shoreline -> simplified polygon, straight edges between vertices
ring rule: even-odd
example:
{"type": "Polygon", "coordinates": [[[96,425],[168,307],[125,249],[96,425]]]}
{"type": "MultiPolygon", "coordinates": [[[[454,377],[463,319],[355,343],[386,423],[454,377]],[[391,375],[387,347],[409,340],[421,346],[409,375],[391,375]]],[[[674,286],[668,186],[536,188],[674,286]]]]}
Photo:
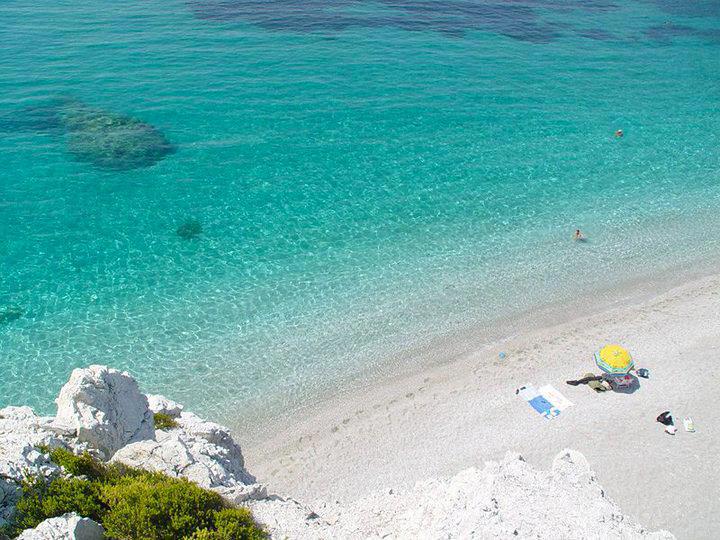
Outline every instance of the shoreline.
{"type": "Polygon", "coordinates": [[[387,357],[357,374],[338,379],[334,391],[322,393],[315,392],[289,404],[270,403],[250,407],[250,412],[241,417],[225,414],[217,419],[243,435],[247,445],[262,445],[278,431],[288,430],[300,420],[319,415],[341,403],[375,388],[403,386],[405,380],[421,373],[462,361],[486,351],[491,352],[489,360],[497,360],[497,353],[504,351],[512,340],[532,332],[543,331],[621,307],[639,306],[675,289],[688,286],[715,275],[719,259],[697,261],[691,270],[673,269],[620,282],[610,287],[602,287],[569,300],[556,300],[533,309],[510,315],[505,315],[476,327],[459,329],[425,344],[410,345],[404,350],[387,357]]]}
{"type": "Polygon", "coordinates": [[[273,491],[308,500],[326,498],[351,501],[385,484],[408,485],[432,476],[447,476],[467,467],[498,459],[508,450],[520,452],[530,463],[543,468],[564,446],[583,451],[610,496],[631,515],[650,528],[666,528],[683,539],[720,531],[720,501],[702,499],[700,494],[712,493],[720,481],[709,448],[720,442],[720,423],[714,418],[713,383],[720,375],[714,356],[720,353],[720,312],[717,308],[720,275],[696,271],[692,277],[667,276],[665,280],[646,281],[643,287],[605,292],[603,303],[582,308],[583,298],[564,320],[551,319],[563,306],[542,310],[537,318],[552,322],[545,325],[517,321],[518,331],[499,341],[491,341],[466,353],[449,354],[436,365],[419,364],[413,371],[405,368],[376,381],[265,423],[262,439],[244,436],[244,451],[250,468],[273,491]],[[591,354],[605,342],[620,342],[631,350],[639,367],[649,367],[652,376],[633,394],[594,395],[587,387],[569,387],[563,381],[593,370],[591,354]],[[552,421],[543,419],[513,394],[524,383],[553,385],[575,404],[552,421]],[[681,429],[674,438],[665,434],[654,417],[667,408],[672,411],[681,429]],[[684,433],[681,424],[683,415],[691,415],[698,425],[698,433],[684,433]],[[691,359],[692,365],[677,372],[678,358],[691,359]],[[506,351],[507,359],[499,361],[497,351],[506,351]]]}

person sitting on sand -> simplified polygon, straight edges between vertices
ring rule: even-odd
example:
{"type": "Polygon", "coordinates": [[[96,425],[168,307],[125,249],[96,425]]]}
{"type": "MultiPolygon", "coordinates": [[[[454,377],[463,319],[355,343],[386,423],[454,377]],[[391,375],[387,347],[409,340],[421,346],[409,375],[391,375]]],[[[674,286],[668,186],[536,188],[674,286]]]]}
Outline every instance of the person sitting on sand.
{"type": "Polygon", "coordinates": [[[582,233],[580,229],[576,229],[573,239],[576,241],[583,241],[585,240],[585,236],[582,233]]]}

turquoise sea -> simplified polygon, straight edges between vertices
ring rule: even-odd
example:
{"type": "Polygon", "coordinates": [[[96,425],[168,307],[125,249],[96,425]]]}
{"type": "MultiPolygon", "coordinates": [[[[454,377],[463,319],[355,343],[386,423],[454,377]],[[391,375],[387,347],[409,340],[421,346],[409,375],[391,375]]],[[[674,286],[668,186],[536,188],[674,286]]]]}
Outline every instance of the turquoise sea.
{"type": "Polygon", "coordinates": [[[138,2],[2,0],[0,14],[0,405],[28,403],[45,413],[72,368],[100,362],[133,372],[146,390],[163,393],[219,420],[231,415],[249,424],[260,407],[300,405],[351,383],[356,377],[387,372],[397,359],[452,334],[483,331],[498,320],[644,278],[712,266],[720,257],[720,3],[715,0],[416,0],[145,0],[138,2]],[[586,244],[570,241],[576,226],[589,236],[586,244]]]}

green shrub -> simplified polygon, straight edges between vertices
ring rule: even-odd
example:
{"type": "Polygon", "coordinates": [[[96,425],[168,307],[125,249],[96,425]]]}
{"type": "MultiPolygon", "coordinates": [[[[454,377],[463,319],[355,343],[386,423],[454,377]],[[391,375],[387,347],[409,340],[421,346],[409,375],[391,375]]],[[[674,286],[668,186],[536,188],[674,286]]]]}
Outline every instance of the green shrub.
{"type": "Polygon", "coordinates": [[[155,428],[158,429],[165,430],[174,428],[178,427],[177,421],[170,416],[164,413],[155,413],[154,418],[155,428]]]}
{"type": "Polygon", "coordinates": [[[62,448],[56,448],[50,452],[50,458],[56,465],[60,466],[69,474],[75,476],[84,476],[91,480],[100,480],[106,478],[108,467],[95,459],[87,452],[77,455],[66,449],[62,448]]]}
{"type": "Polygon", "coordinates": [[[170,540],[189,536],[197,529],[214,527],[214,514],[224,507],[223,500],[217,493],[203,489],[184,479],[171,478],[159,473],[123,478],[114,484],[106,486],[102,494],[103,501],[110,509],[105,516],[103,522],[107,535],[121,540],[140,538],[151,540],[170,540]]]}
{"type": "Polygon", "coordinates": [[[7,525],[3,525],[1,526],[0,527],[0,540],[10,540],[10,536],[12,532],[11,526],[7,525]]]}
{"type": "Polygon", "coordinates": [[[184,479],[171,478],[163,474],[134,469],[120,464],[107,465],[96,460],[88,452],[78,456],[64,449],[55,449],[50,452],[52,461],[64,468],[71,477],[57,477],[50,481],[44,478],[29,477],[22,484],[23,493],[17,505],[16,517],[10,532],[17,536],[23,529],[34,527],[46,519],[72,511],[101,523],[105,529],[107,537],[116,540],[142,539],[159,540],[191,539],[196,540],[264,540],[269,537],[254,521],[248,509],[227,508],[219,494],[202,488],[184,479]]]}
{"type": "Polygon", "coordinates": [[[264,540],[268,538],[267,533],[258,526],[253,519],[249,510],[245,508],[227,508],[216,513],[214,517],[215,525],[215,530],[203,529],[196,531],[190,538],[190,540],[264,540]]]}
{"type": "Polygon", "coordinates": [[[44,520],[52,517],[56,517],[68,512],[76,512],[85,517],[89,517],[96,521],[101,521],[106,509],[100,498],[101,485],[95,482],[78,478],[67,478],[59,477],[49,483],[43,478],[31,477],[22,482],[23,494],[16,506],[18,516],[14,524],[15,528],[18,532],[26,528],[34,527],[44,520]]]}
{"type": "Polygon", "coordinates": [[[269,537],[255,522],[250,511],[245,508],[227,508],[216,513],[214,517],[216,529],[217,533],[222,535],[223,540],[261,540],[269,537]]]}
{"type": "Polygon", "coordinates": [[[48,454],[51,452],[51,448],[47,445],[43,444],[39,444],[35,445],[35,447],[39,451],[44,454],[48,454]]]}

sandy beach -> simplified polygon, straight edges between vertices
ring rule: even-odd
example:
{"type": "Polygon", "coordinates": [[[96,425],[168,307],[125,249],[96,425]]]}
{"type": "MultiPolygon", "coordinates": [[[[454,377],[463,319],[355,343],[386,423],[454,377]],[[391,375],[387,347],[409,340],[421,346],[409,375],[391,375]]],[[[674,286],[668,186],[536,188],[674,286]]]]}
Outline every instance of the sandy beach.
{"type": "MultiPolygon", "coordinates": [[[[567,447],[584,453],[610,497],[627,513],[651,529],[668,529],[680,539],[717,538],[720,534],[720,473],[713,450],[720,444],[716,381],[720,381],[720,274],[699,278],[657,294],[630,301],[618,298],[598,313],[516,333],[512,338],[497,342],[429,368],[407,369],[405,373],[317,405],[313,410],[291,414],[266,427],[274,435],[243,446],[249,469],[273,491],[309,502],[317,498],[350,501],[386,485],[407,485],[432,477],[451,475],[464,468],[499,459],[509,450],[520,452],[530,463],[546,469],[555,454],[567,447]],[[572,387],[563,382],[595,370],[591,358],[594,351],[605,343],[621,343],[633,353],[637,366],[650,369],[650,375],[633,394],[596,394],[586,386],[572,387]],[[552,384],[575,404],[556,418],[546,421],[515,395],[515,389],[525,384],[552,384]],[[664,410],[671,410],[679,429],[675,436],[666,435],[655,417],[664,410]],[[692,416],[698,431],[690,434],[681,429],[684,416],[692,416]]],[[[591,305],[580,312],[591,313],[591,305]]]]}

